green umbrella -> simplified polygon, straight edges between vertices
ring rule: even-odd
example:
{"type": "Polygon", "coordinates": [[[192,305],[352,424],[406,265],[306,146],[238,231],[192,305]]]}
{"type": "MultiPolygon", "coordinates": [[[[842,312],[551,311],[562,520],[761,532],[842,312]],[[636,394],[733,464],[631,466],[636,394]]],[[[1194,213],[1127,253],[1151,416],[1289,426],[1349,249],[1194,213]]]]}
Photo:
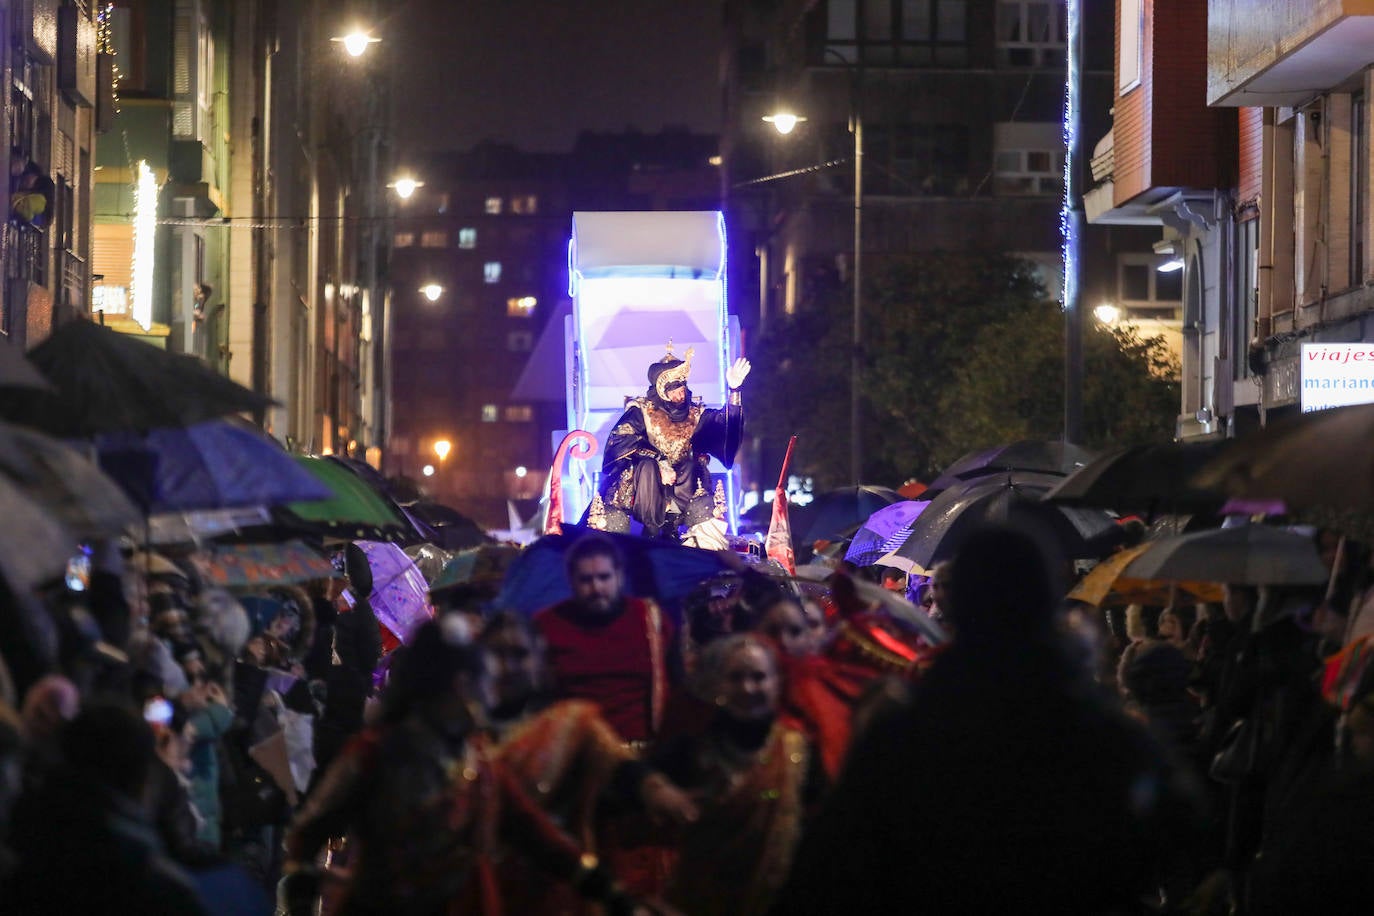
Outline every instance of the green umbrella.
{"type": "Polygon", "coordinates": [[[332,536],[348,538],[374,537],[379,533],[403,533],[412,529],[400,511],[346,467],[323,458],[304,456],[293,456],[300,465],[334,492],[334,498],[316,501],[289,503],[285,508],[289,514],[309,527],[332,536]]]}

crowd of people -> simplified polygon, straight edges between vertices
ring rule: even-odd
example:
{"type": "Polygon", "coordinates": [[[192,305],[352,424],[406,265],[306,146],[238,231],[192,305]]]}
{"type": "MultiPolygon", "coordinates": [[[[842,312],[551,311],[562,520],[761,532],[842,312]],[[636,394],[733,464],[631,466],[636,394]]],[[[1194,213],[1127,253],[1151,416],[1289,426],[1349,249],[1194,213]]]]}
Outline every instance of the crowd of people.
{"type": "Polygon", "coordinates": [[[1333,584],[1315,591],[1227,586],[1223,602],[1101,609],[1066,601],[1070,577],[1023,531],[992,527],[969,537],[951,560],[918,577],[838,564],[824,583],[790,577],[764,561],[725,553],[731,568],[678,601],[626,593],[627,561],[614,537],[591,531],[566,539],[567,599],[528,616],[495,606],[493,589],[434,593],[434,614],[395,646],[373,612],[371,570],[357,545],[338,544],[336,577],[237,594],[204,587],[193,566],[141,551],[97,570],[69,620],[56,670],[16,670],[0,709],[0,897],[5,913],[563,913],[766,914],[866,912],[1276,913],[1365,911],[1374,793],[1374,685],[1364,674],[1363,642],[1374,625],[1374,580],[1365,550],[1321,532],[1333,584]],[[893,612],[883,593],[902,590],[935,626],[893,612]]]}

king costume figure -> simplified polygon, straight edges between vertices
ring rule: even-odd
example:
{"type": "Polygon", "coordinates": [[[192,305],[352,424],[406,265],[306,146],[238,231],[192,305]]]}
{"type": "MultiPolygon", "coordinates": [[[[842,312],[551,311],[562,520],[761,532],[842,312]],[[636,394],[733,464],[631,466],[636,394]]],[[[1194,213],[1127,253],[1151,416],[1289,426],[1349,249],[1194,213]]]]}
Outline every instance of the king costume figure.
{"type": "Polygon", "coordinates": [[[608,436],[599,490],[588,511],[587,526],[613,532],[629,532],[631,519],[640,523],[646,536],[676,540],[681,536],[681,543],[706,549],[727,548],[724,487],[718,482],[713,489],[708,468],[712,456],[730,468],[743,435],[743,410],[739,389],[751,369],[747,359],[737,359],[726,372],[728,403],[720,408],[707,408],[693,399],[687,382],[694,350],[690,347],[682,360],[674,356],[670,342],[665,357],[649,366],[647,395],[630,400],[608,436]]]}

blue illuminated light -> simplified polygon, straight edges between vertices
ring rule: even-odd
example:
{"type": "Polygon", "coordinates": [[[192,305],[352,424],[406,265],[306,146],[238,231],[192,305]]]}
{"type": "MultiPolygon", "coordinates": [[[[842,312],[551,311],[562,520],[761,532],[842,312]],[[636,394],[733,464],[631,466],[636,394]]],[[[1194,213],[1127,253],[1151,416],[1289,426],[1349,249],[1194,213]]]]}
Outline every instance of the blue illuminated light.
{"type": "Polygon", "coordinates": [[[1078,223],[1073,217],[1073,202],[1071,198],[1074,187],[1071,177],[1075,166],[1075,153],[1078,141],[1079,84],[1078,75],[1080,64],[1078,59],[1079,42],[1074,39],[1079,34],[1080,0],[1067,0],[1067,68],[1062,130],[1065,146],[1063,181],[1064,193],[1060,215],[1063,261],[1062,308],[1067,309],[1077,300],[1078,270],[1078,223]]]}

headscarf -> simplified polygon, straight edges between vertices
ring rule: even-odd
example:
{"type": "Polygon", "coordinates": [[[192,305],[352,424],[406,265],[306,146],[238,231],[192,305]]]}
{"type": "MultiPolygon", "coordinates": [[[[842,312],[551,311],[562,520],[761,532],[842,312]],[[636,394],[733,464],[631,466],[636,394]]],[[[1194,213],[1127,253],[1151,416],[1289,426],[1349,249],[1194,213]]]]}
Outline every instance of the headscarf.
{"type": "Polygon", "coordinates": [[[683,401],[677,404],[667,398],[668,392],[680,385],[686,389],[686,379],[690,366],[693,350],[689,347],[685,360],[676,358],[670,349],[663,359],[651,364],[648,370],[647,398],[667,414],[675,423],[684,420],[689,416],[692,400],[691,388],[687,388],[683,401]],[[669,374],[669,378],[659,381],[665,373],[669,374]]]}

